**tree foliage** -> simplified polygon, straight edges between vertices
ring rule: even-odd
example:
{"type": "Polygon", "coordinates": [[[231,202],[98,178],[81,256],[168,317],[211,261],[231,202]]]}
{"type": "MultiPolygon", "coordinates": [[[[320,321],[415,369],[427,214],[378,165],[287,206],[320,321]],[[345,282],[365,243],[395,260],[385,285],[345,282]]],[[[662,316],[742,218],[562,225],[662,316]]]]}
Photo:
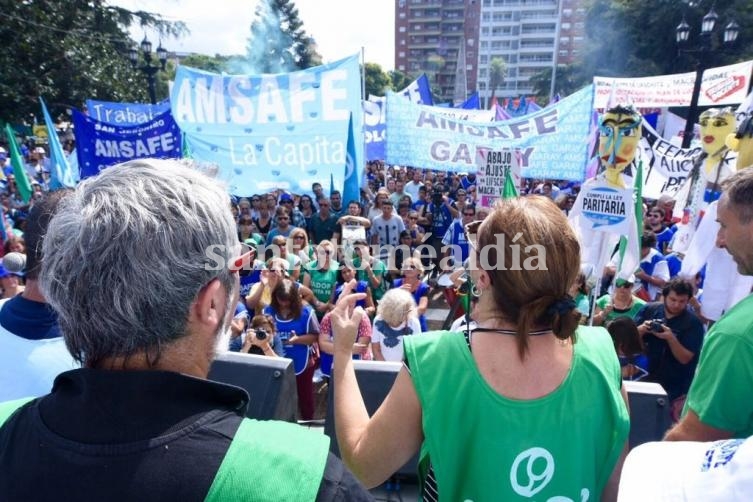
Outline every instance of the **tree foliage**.
{"type": "Polygon", "coordinates": [[[245,71],[256,73],[278,73],[304,69],[321,64],[322,59],[318,52],[314,39],[306,34],[296,6],[291,0],[261,0],[257,6],[251,28],[251,34],[247,47],[247,66],[245,71]]]}
{"type": "Polygon", "coordinates": [[[391,86],[392,90],[396,91],[400,91],[406,88],[414,79],[412,79],[406,74],[398,70],[392,70],[388,72],[390,78],[391,86]]]}
{"type": "Polygon", "coordinates": [[[489,86],[492,92],[490,98],[490,102],[494,99],[497,89],[503,84],[507,74],[507,65],[505,60],[499,57],[493,57],[490,62],[489,73],[489,86]]]}
{"type": "Polygon", "coordinates": [[[712,37],[711,43],[712,55],[707,62],[710,66],[720,66],[747,59],[753,55],[753,6],[750,0],[704,0],[691,2],[672,0],[590,0],[587,11],[586,24],[587,40],[576,71],[587,82],[593,75],[623,77],[637,77],[677,73],[691,71],[693,67],[694,56],[686,53],[678,55],[675,29],[684,17],[691,28],[691,45],[696,46],[700,41],[699,35],[702,17],[713,7],[719,17],[716,32],[719,36],[728,22],[735,19],[741,27],[737,45],[723,51],[719,51],[720,36],[712,37]]]}
{"type": "Polygon", "coordinates": [[[384,96],[386,90],[392,89],[390,76],[385,72],[379,64],[375,63],[365,63],[365,83],[366,99],[369,96],[384,96]]]}
{"type": "Polygon", "coordinates": [[[64,7],[56,0],[0,0],[0,10],[4,48],[0,53],[0,61],[3,71],[0,81],[0,108],[4,120],[16,123],[29,122],[40,114],[39,96],[44,97],[53,116],[72,106],[80,107],[87,98],[116,101],[147,101],[146,83],[142,74],[131,67],[126,53],[133,43],[126,30],[134,23],[149,27],[166,36],[176,36],[187,32],[184,23],[167,23],[158,15],[141,11],[133,12],[123,8],[108,5],[102,0],[78,0],[65,3],[64,7]]]}

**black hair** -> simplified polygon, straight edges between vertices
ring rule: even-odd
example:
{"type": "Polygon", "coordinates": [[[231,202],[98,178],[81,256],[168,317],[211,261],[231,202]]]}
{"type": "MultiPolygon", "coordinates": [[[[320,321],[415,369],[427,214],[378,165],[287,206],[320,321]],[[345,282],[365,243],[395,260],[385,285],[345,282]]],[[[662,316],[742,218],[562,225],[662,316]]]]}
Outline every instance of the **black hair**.
{"type": "Polygon", "coordinates": [[[26,246],[26,278],[36,280],[41,272],[42,256],[42,245],[44,236],[51,220],[56,212],[59,205],[63,199],[73,193],[73,190],[66,188],[50,192],[41,199],[35,202],[32,207],[26,222],[26,226],[24,234],[24,239],[26,246]]]}
{"type": "Polygon", "coordinates": [[[642,236],[641,241],[641,248],[652,248],[656,246],[657,242],[656,234],[652,231],[645,231],[642,236]]]}
{"type": "Polygon", "coordinates": [[[676,295],[681,296],[688,296],[688,298],[692,298],[694,293],[694,289],[692,284],[688,281],[680,278],[675,278],[666,283],[662,291],[662,295],[666,298],[670,292],[675,292],[676,295]]]}

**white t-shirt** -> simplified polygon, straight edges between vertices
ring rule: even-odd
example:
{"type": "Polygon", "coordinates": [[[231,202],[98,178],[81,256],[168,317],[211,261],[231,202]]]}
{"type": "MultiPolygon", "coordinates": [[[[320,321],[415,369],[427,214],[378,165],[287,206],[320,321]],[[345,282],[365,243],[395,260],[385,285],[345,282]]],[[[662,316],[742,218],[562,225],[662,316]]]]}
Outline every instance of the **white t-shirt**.
{"type": "Polygon", "coordinates": [[[374,219],[372,225],[372,232],[379,236],[379,240],[378,241],[380,245],[390,245],[397,246],[399,243],[399,233],[406,229],[403,220],[398,216],[393,214],[393,215],[389,220],[385,220],[383,216],[379,216],[374,219]]]}
{"type": "Polygon", "coordinates": [[[753,493],[753,438],[743,439],[734,439],[711,442],[655,442],[645,443],[633,449],[628,456],[624,465],[619,486],[618,502],[645,501],[695,501],[700,502],[750,500],[753,493]]]}
{"type": "Polygon", "coordinates": [[[392,361],[401,362],[403,359],[403,345],[402,340],[403,336],[413,335],[422,333],[419,321],[417,317],[410,318],[407,322],[407,329],[405,321],[397,327],[390,327],[378,314],[374,320],[371,339],[372,345],[378,344],[386,361],[392,361]]]}

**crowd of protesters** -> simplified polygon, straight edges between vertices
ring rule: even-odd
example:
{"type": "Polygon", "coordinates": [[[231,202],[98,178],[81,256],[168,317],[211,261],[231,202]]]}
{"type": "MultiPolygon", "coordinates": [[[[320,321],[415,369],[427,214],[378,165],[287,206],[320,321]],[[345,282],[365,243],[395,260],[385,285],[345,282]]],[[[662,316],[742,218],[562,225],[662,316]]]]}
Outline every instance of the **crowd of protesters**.
{"type": "MultiPolygon", "coordinates": [[[[238,241],[253,256],[240,271],[240,296],[229,331],[228,350],[293,359],[301,420],[315,419],[314,382],[329,377],[336,345],[332,315],[344,295],[355,293],[363,311],[351,353],[352,359],[404,361],[404,337],[429,331],[427,313],[434,290],[440,287],[440,276],[465,269],[473,247],[468,228],[477,228],[494,211],[480,200],[474,173],[455,173],[369,162],[359,200],[344,200],[341,192],[313,184],[309,193],[296,194],[279,189],[246,197],[232,197],[231,208],[238,241]]],[[[677,228],[672,197],[663,196],[657,200],[644,200],[644,223],[640,267],[628,279],[615,279],[615,266],[608,266],[597,287],[580,273],[567,290],[581,314],[581,322],[608,328],[624,379],[656,381],[668,392],[674,420],[679,420],[696,371],[706,330],[719,318],[705,315],[703,289],[705,274],[703,269],[691,280],[680,276],[683,254],[671,249],[677,228]]],[[[4,174],[1,195],[4,234],[2,254],[27,252],[23,236],[28,215],[45,196],[49,174],[44,149],[38,146],[28,150],[25,169],[33,187],[32,200],[22,201],[4,151],[0,150],[0,163],[4,174]]],[[[540,196],[550,199],[565,216],[572,209],[580,188],[578,183],[556,180],[522,180],[519,190],[522,196],[540,196]]],[[[24,292],[24,271],[8,271],[0,264],[0,284],[3,298],[12,298],[24,292]]],[[[460,285],[469,277],[461,273],[460,285]]]]}

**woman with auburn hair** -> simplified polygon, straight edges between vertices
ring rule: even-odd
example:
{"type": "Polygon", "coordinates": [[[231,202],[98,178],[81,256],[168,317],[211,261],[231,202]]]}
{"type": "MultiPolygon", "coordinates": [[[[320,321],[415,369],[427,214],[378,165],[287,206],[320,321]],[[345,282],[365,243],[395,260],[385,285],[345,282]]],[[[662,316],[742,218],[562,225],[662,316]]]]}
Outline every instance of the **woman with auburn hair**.
{"type": "Polygon", "coordinates": [[[353,307],[361,295],[354,292],[342,298],[332,312],[335,351],[333,373],[336,433],[343,461],[366,486],[376,486],[388,478],[420,450],[419,476],[424,496],[442,500],[516,500],[521,498],[587,500],[614,500],[629,428],[626,394],[622,386],[620,369],[611,338],[604,328],[579,326],[580,315],[568,291],[580,270],[580,245],[565,216],[550,199],[534,196],[500,200],[486,220],[469,223],[465,229],[470,246],[469,271],[478,302],[473,312],[474,325],[463,332],[437,332],[403,338],[405,360],[392,389],[371,419],[360,395],[350,356],[362,310],[353,307]]]}
{"type": "Polygon", "coordinates": [[[314,413],[314,401],[312,377],[315,369],[311,357],[310,349],[312,344],[317,341],[320,329],[317,318],[311,306],[303,304],[296,283],[288,279],[281,279],[273,290],[271,304],[264,309],[263,313],[270,316],[274,319],[276,335],[282,341],[284,356],[293,360],[297,386],[299,410],[303,420],[312,420],[314,413]]]}

